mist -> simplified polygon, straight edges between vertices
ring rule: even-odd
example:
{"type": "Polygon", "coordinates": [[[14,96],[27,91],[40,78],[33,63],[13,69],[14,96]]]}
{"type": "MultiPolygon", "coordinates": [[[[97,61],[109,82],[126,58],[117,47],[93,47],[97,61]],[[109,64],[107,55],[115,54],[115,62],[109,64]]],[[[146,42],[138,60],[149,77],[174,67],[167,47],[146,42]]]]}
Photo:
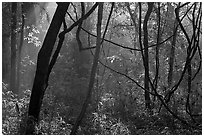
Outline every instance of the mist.
{"type": "Polygon", "coordinates": [[[20,87],[23,87],[22,91],[23,90],[27,89],[31,90],[32,88],[34,78],[36,69],[37,60],[37,56],[40,49],[43,43],[45,36],[53,17],[55,11],[57,6],[57,4],[53,2],[49,3],[41,2],[39,2],[29,11],[27,17],[25,21],[25,27],[24,40],[23,44],[21,57],[22,59],[22,66],[23,66],[21,71],[23,75],[20,76],[20,83],[20,87]]]}

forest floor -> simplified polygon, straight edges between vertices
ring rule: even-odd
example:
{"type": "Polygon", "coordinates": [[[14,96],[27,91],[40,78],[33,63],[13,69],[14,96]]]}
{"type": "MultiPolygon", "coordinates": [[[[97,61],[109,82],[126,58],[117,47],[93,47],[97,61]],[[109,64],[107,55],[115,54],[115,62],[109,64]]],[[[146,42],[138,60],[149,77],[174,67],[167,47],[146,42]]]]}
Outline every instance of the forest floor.
{"type": "Polygon", "coordinates": [[[202,122],[202,117],[200,117],[198,121],[200,121],[200,122],[196,124],[195,128],[191,128],[181,123],[180,121],[173,118],[167,115],[163,116],[139,117],[130,118],[126,119],[116,118],[111,117],[101,120],[97,128],[97,126],[93,124],[94,125],[91,125],[80,133],[78,134],[90,134],[97,135],[95,134],[106,135],[202,135],[202,125],[201,120],[202,122]],[[95,130],[86,130],[91,128],[89,127],[95,126],[95,130]]]}

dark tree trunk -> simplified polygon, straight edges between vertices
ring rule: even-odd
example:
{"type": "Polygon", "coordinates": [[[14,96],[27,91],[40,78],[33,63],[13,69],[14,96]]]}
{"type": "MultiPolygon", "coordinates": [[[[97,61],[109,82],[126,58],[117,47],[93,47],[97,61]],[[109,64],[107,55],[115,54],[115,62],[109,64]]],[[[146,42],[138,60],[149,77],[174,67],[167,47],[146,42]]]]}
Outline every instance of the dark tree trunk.
{"type": "Polygon", "coordinates": [[[16,75],[17,77],[16,72],[17,72],[16,67],[16,59],[17,43],[16,36],[17,20],[17,4],[18,3],[14,2],[12,4],[12,12],[11,27],[11,68],[10,83],[10,90],[14,92],[12,93],[17,93],[16,88],[16,75]]]}
{"type": "Polygon", "coordinates": [[[143,28],[144,34],[144,38],[143,43],[144,41],[143,45],[144,43],[144,62],[145,72],[144,85],[146,90],[145,93],[145,104],[147,109],[150,110],[151,110],[151,105],[150,94],[146,91],[149,91],[149,62],[148,47],[148,30],[147,26],[149,18],[153,8],[153,4],[155,3],[149,2],[148,5],[148,9],[144,19],[143,28]]]}
{"type": "Polygon", "coordinates": [[[2,32],[3,33],[2,36],[2,81],[6,83],[10,82],[9,81],[9,72],[10,68],[9,70],[10,60],[10,43],[9,39],[10,35],[9,34],[5,34],[2,32]]]}
{"type": "Polygon", "coordinates": [[[19,90],[20,86],[20,76],[21,62],[21,51],[23,46],[24,36],[24,27],[25,21],[23,9],[23,2],[21,5],[21,18],[22,22],[21,26],[20,39],[20,43],[18,49],[18,59],[17,63],[18,61],[17,70],[17,89],[20,96],[22,94],[19,92],[20,88],[19,90]]]}
{"type": "MultiPolygon", "coordinates": [[[[186,91],[188,91],[187,95],[186,108],[187,113],[191,116],[191,112],[190,103],[189,104],[190,100],[191,89],[192,75],[191,60],[188,60],[188,64],[187,68],[188,72],[187,70],[188,74],[187,72],[188,76],[188,90],[186,91]]],[[[190,54],[189,52],[188,54],[190,54]]]]}
{"type": "Polygon", "coordinates": [[[38,54],[37,65],[36,73],[35,75],[34,82],[31,95],[28,114],[29,115],[27,123],[26,132],[26,134],[34,134],[35,123],[38,122],[40,110],[41,107],[44,94],[45,91],[47,87],[47,79],[48,71],[50,60],[52,53],[53,48],[58,34],[63,21],[65,17],[65,15],[69,5],[69,3],[58,3],[58,6],[54,15],[52,21],[48,30],[41,49],[40,50],[38,54]]]}
{"type": "Polygon", "coordinates": [[[99,3],[98,11],[98,15],[97,32],[97,36],[96,49],[94,57],[93,65],[91,70],[91,74],[89,84],[87,95],[83,105],[80,113],[75,123],[75,124],[72,129],[71,134],[72,135],[76,134],[78,128],[84,116],[85,116],[86,110],[88,106],[91,96],[94,83],[95,79],[95,76],[97,68],[99,56],[100,51],[101,39],[101,27],[103,12],[103,3],[99,3]]]}

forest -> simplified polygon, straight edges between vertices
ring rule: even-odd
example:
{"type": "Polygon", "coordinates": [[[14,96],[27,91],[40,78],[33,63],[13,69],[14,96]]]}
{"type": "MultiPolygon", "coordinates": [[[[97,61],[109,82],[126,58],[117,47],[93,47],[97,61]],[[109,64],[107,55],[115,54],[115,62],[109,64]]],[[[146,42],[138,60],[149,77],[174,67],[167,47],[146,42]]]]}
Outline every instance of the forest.
{"type": "Polygon", "coordinates": [[[2,134],[7,135],[202,135],[202,2],[55,2],[2,2],[2,134]]]}

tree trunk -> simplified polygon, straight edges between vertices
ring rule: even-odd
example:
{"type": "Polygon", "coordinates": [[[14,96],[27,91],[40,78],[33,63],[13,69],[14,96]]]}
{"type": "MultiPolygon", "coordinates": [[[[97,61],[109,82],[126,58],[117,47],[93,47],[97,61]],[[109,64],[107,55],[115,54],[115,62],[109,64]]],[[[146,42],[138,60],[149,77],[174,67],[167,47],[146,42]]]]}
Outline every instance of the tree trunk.
{"type": "MultiPolygon", "coordinates": [[[[175,19],[173,28],[171,27],[173,31],[173,38],[171,44],[171,48],[169,57],[169,61],[168,65],[169,64],[168,79],[168,88],[170,88],[172,84],[173,74],[174,59],[175,57],[175,49],[177,34],[177,29],[178,21],[175,19]]],[[[169,14],[169,18],[173,19],[174,18],[175,18],[173,14],[174,12],[174,10],[171,4],[169,3],[168,2],[168,7],[170,11],[169,12],[170,16],[169,14]]],[[[169,25],[171,25],[170,22],[169,25]]]]}
{"type": "Polygon", "coordinates": [[[18,59],[17,74],[17,88],[19,95],[20,96],[21,96],[21,92],[19,92],[20,88],[19,90],[20,86],[20,76],[21,62],[21,52],[23,44],[24,38],[24,27],[25,21],[23,9],[23,2],[21,5],[21,18],[22,22],[21,26],[20,39],[20,43],[18,49],[18,59]]]}
{"type": "Polygon", "coordinates": [[[91,70],[91,74],[90,78],[89,85],[86,98],[83,105],[80,113],[75,123],[75,124],[72,129],[71,134],[72,135],[76,134],[78,128],[84,116],[85,116],[86,110],[88,106],[91,96],[94,83],[95,79],[95,76],[97,68],[99,56],[100,51],[101,39],[101,27],[103,12],[103,3],[99,3],[98,12],[98,17],[97,30],[97,34],[96,49],[94,57],[93,65],[91,70]]]}
{"type": "Polygon", "coordinates": [[[144,35],[143,43],[144,45],[144,64],[145,72],[144,85],[146,90],[145,93],[145,103],[146,107],[150,112],[151,108],[151,105],[150,94],[147,91],[150,91],[149,90],[149,64],[148,49],[148,32],[147,28],[148,30],[147,25],[148,21],[153,8],[153,4],[155,3],[149,2],[148,5],[148,9],[144,19],[143,27],[144,35]]]}
{"type": "Polygon", "coordinates": [[[3,82],[10,85],[10,75],[11,67],[10,69],[11,58],[10,60],[11,54],[11,48],[10,50],[11,42],[10,38],[11,36],[11,19],[13,19],[9,17],[12,17],[7,15],[10,14],[11,14],[11,7],[12,3],[7,3],[3,2],[2,5],[2,9],[3,7],[2,12],[2,82],[3,82]],[[6,9],[8,10],[5,10],[6,9]]]}
{"type": "MultiPolygon", "coordinates": [[[[172,84],[173,76],[174,60],[175,56],[175,49],[177,34],[177,28],[178,22],[175,18],[174,25],[175,26],[171,27],[173,31],[173,38],[171,44],[171,48],[169,58],[169,63],[168,61],[169,66],[168,75],[168,89],[171,88],[172,84]]],[[[173,13],[174,13],[174,11],[173,6],[169,3],[168,2],[169,14],[169,18],[174,19],[175,17],[173,13]]],[[[172,97],[173,95],[172,99],[173,97],[172,105],[174,113],[178,114],[177,113],[177,103],[175,102],[175,98],[173,94],[172,97]]],[[[171,25],[170,22],[169,25],[171,25]]],[[[169,93],[164,93],[167,94],[169,93]]]]}
{"type": "Polygon", "coordinates": [[[48,69],[53,48],[58,34],[63,21],[65,17],[65,15],[69,5],[69,3],[58,3],[58,6],[54,15],[52,21],[48,30],[41,49],[40,50],[38,54],[37,65],[36,73],[35,75],[34,82],[31,95],[30,101],[28,114],[29,116],[27,121],[26,134],[34,134],[35,124],[39,119],[39,115],[45,90],[46,90],[47,86],[47,79],[48,69]]]}
{"type": "MultiPolygon", "coordinates": [[[[157,89],[158,80],[159,72],[159,53],[160,45],[157,45],[156,48],[156,54],[155,58],[156,62],[156,66],[155,81],[155,89],[157,89]]],[[[160,25],[161,21],[160,8],[160,3],[158,3],[158,10],[157,17],[158,21],[157,22],[158,26],[157,35],[157,44],[159,44],[161,40],[161,34],[162,36],[161,31],[161,23],[160,25]]]]}
{"type": "MultiPolygon", "coordinates": [[[[187,113],[191,116],[191,112],[190,103],[189,104],[190,100],[191,88],[192,76],[191,61],[189,58],[188,62],[187,71],[188,69],[187,73],[188,71],[187,75],[188,73],[188,90],[186,91],[188,91],[187,95],[186,108],[187,113]]],[[[191,52],[187,53],[190,54],[190,53],[191,52]]]]}
{"type": "MultiPolygon", "coordinates": [[[[169,65],[168,80],[168,88],[170,88],[172,84],[173,74],[174,59],[175,57],[175,48],[177,33],[177,29],[174,28],[173,31],[175,31],[172,42],[171,46],[172,44],[171,48],[170,53],[169,59],[170,57],[169,61],[169,65]]],[[[175,24],[177,24],[176,22],[175,24]]]]}
{"type": "Polygon", "coordinates": [[[17,4],[18,3],[14,2],[12,4],[12,12],[11,27],[11,68],[10,83],[10,90],[14,92],[13,93],[17,94],[16,83],[17,85],[16,80],[16,75],[17,77],[16,72],[17,74],[16,65],[16,59],[17,43],[16,35],[17,21],[17,4]]]}
{"type": "Polygon", "coordinates": [[[10,68],[9,70],[10,62],[10,43],[9,39],[10,35],[9,34],[5,34],[2,32],[3,33],[2,36],[2,81],[6,83],[9,83],[9,72],[10,68]]]}

